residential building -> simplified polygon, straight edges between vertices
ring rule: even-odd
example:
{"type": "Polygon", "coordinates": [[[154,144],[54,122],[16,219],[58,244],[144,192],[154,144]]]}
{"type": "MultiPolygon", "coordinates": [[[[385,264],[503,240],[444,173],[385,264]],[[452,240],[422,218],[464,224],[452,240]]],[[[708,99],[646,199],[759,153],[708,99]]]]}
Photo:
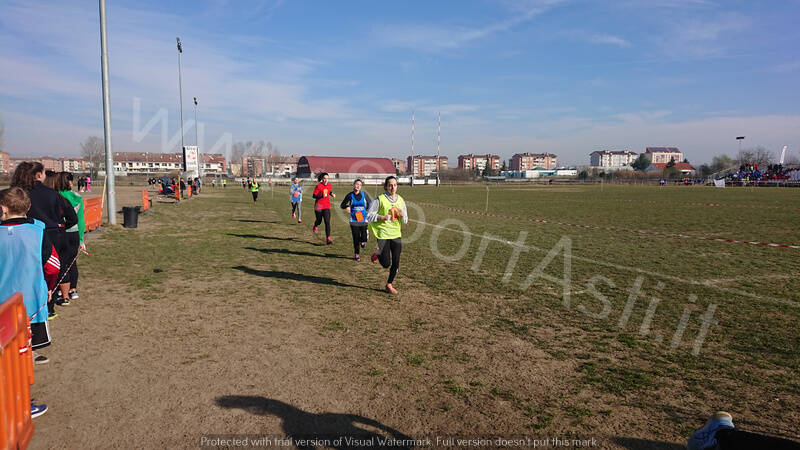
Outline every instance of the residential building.
{"type": "Polygon", "coordinates": [[[645,152],[651,163],[668,163],[673,159],[676,163],[683,162],[684,156],[678,148],[674,147],[647,147],[645,152]]]}
{"type": "MultiPolygon", "coordinates": [[[[114,170],[117,175],[140,174],[160,174],[172,171],[181,171],[183,168],[183,155],[180,153],[162,153],[114,152],[114,170]]],[[[219,154],[201,154],[199,164],[201,172],[205,175],[218,174],[226,174],[226,161],[223,155],[219,154]]]]}
{"type": "Polygon", "coordinates": [[[525,152],[527,153],[514,154],[510,160],[509,167],[509,171],[524,171],[539,168],[551,170],[557,168],[557,158],[556,154],[544,153],[533,154],[525,152]]]}
{"type": "Polygon", "coordinates": [[[9,173],[13,172],[18,164],[25,161],[32,162],[37,162],[41,163],[46,171],[48,170],[56,172],[62,171],[62,165],[60,160],[49,156],[45,156],[43,157],[9,157],[8,163],[9,173]]]}
{"type": "Polygon", "coordinates": [[[631,165],[638,157],[638,153],[627,150],[617,151],[609,150],[608,150],[590,152],[590,167],[608,171],[611,170],[624,170],[631,169],[631,165]]]}
{"type": "Polygon", "coordinates": [[[79,173],[88,172],[91,167],[91,163],[87,161],[83,158],[60,158],[61,163],[62,167],[61,170],[66,172],[79,173]]]}
{"type": "Polygon", "coordinates": [[[254,178],[287,176],[288,177],[297,172],[298,156],[294,154],[290,156],[270,155],[265,156],[249,155],[243,155],[241,163],[241,176],[254,178]]]}
{"type": "Polygon", "coordinates": [[[0,151],[0,173],[11,173],[11,163],[10,156],[7,152],[0,151]]]}
{"type": "Polygon", "coordinates": [[[327,172],[330,180],[352,180],[356,178],[377,178],[381,179],[391,175],[395,175],[395,167],[391,160],[387,158],[334,157],[316,156],[303,156],[299,158],[297,166],[297,176],[300,178],[314,178],[318,173],[327,172]]]}
{"type": "Polygon", "coordinates": [[[429,176],[433,173],[437,173],[437,167],[439,172],[447,169],[449,165],[448,158],[445,156],[438,157],[438,167],[437,164],[437,156],[432,156],[414,155],[407,158],[407,173],[408,173],[416,177],[424,177],[429,176]]]}
{"type": "Polygon", "coordinates": [[[407,172],[407,163],[401,159],[396,158],[392,158],[391,160],[395,168],[396,172],[402,175],[406,174],[407,172]]]}
{"type": "Polygon", "coordinates": [[[458,168],[463,170],[472,171],[477,170],[481,172],[488,167],[490,170],[497,171],[501,170],[501,158],[497,155],[486,154],[482,155],[469,154],[467,155],[458,155],[458,168]]]}

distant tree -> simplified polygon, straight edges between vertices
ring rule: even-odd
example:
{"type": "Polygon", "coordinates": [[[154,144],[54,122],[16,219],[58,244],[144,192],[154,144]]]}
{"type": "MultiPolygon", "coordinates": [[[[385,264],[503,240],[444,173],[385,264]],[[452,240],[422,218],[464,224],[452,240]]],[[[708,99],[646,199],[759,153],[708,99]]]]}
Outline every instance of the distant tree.
{"type": "Polygon", "coordinates": [[[775,158],[773,153],[769,150],[762,146],[758,146],[755,150],[755,155],[754,162],[761,167],[766,167],[774,163],[775,158]]]}
{"type": "Polygon", "coordinates": [[[737,161],[724,154],[720,155],[712,158],[711,168],[713,172],[716,172],[734,167],[737,165],[737,161]]]}
{"type": "Polygon", "coordinates": [[[689,164],[689,160],[686,158],[684,158],[683,163],[689,164]]]}
{"type": "Polygon", "coordinates": [[[0,122],[0,149],[4,148],[4,124],[1,119],[0,122]]]}
{"type": "Polygon", "coordinates": [[[91,164],[91,174],[94,176],[100,168],[104,166],[105,148],[104,140],[96,136],[92,136],[80,143],[82,157],[91,164]]]}
{"type": "Polygon", "coordinates": [[[800,164],[800,158],[797,157],[799,156],[792,154],[790,154],[786,156],[784,163],[784,165],[796,165],[800,164]]]}
{"type": "Polygon", "coordinates": [[[667,168],[674,167],[675,167],[676,163],[674,159],[675,158],[671,158],[669,162],[668,162],[666,166],[667,168]]]}
{"type": "Polygon", "coordinates": [[[589,177],[589,173],[585,170],[583,170],[578,174],[578,178],[582,180],[584,180],[588,178],[589,177]]]}
{"type": "Polygon", "coordinates": [[[674,179],[678,178],[682,176],[682,172],[676,167],[674,161],[670,161],[667,165],[663,171],[663,176],[668,179],[674,179]]]}
{"type": "Polygon", "coordinates": [[[704,164],[700,166],[700,175],[704,177],[706,177],[710,175],[715,172],[712,168],[712,167],[706,164],[704,164]]]}
{"type": "Polygon", "coordinates": [[[651,162],[649,158],[643,153],[638,156],[638,157],[632,164],[631,162],[631,167],[639,171],[644,171],[650,166],[651,162]]]}
{"type": "Polygon", "coordinates": [[[504,160],[502,164],[501,171],[507,171],[508,169],[506,161],[504,160]]]}

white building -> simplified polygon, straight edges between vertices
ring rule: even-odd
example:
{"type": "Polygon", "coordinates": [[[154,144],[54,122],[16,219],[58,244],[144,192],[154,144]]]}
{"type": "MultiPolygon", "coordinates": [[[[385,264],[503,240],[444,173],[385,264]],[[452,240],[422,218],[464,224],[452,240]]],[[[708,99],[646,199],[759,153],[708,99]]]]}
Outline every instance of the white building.
{"type": "MultiPolygon", "coordinates": [[[[117,175],[152,174],[163,174],[172,171],[179,171],[183,170],[183,158],[181,153],[158,153],[114,152],[114,171],[117,175]]],[[[201,154],[200,169],[204,175],[222,174],[226,174],[226,162],[224,156],[220,154],[201,154]]]]}
{"type": "Polygon", "coordinates": [[[672,160],[676,163],[684,162],[684,155],[677,147],[646,147],[645,153],[653,164],[668,163],[672,160]]]}
{"type": "Polygon", "coordinates": [[[609,150],[608,150],[590,152],[590,167],[600,169],[607,171],[620,170],[631,170],[631,165],[638,157],[638,153],[627,150],[617,151],[609,150]]]}

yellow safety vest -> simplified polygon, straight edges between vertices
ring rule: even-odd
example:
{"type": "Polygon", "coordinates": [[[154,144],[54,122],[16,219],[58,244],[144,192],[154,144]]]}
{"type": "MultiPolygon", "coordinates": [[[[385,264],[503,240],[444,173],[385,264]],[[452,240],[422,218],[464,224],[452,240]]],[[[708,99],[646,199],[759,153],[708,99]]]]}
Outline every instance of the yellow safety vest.
{"type": "Polygon", "coordinates": [[[259,186],[257,182],[253,182],[251,185],[251,191],[254,192],[258,192],[259,190],[259,186]]]}
{"type": "MultiPolygon", "coordinates": [[[[402,218],[399,217],[392,220],[380,220],[369,224],[370,229],[377,239],[395,239],[401,237],[401,228],[402,218]]],[[[385,193],[379,196],[376,200],[379,201],[378,215],[383,216],[391,214],[392,207],[401,211],[405,209],[405,204],[403,199],[398,194],[395,202],[391,201],[388,195],[385,193]]]]}

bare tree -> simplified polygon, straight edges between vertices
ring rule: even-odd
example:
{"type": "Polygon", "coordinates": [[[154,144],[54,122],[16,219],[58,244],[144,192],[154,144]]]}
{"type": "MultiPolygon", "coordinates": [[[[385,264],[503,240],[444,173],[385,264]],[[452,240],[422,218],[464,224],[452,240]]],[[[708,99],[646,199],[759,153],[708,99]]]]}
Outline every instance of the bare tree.
{"type": "Polygon", "coordinates": [[[711,169],[714,173],[722,170],[729,169],[736,166],[737,161],[724,154],[712,157],[711,169]]]}
{"type": "Polygon", "coordinates": [[[105,149],[104,140],[96,136],[92,136],[80,143],[82,157],[91,164],[91,172],[93,175],[104,165],[105,149]]]}
{"type": "Polygon", "coordinates": [[[281,160],[280,152],[277,146],[272,144],[271,142],[267,142],[267,162],[270,169],[270,173],[274,175],[276,165],[279,165],[281,160]]]}
{"type": "Polygon", "coordinates": [[[766,167],[774,162],[774,156],[771,151],[762,146],[761,146],[740,151],[737,158],[739,164],[757,164],[760,166],[766,167]]]}
{"type": "Polygon", "coordinates": [[[4,146],[4,124],[1,119],[0,122],[0,148],[1,150],[4,146]]]}

